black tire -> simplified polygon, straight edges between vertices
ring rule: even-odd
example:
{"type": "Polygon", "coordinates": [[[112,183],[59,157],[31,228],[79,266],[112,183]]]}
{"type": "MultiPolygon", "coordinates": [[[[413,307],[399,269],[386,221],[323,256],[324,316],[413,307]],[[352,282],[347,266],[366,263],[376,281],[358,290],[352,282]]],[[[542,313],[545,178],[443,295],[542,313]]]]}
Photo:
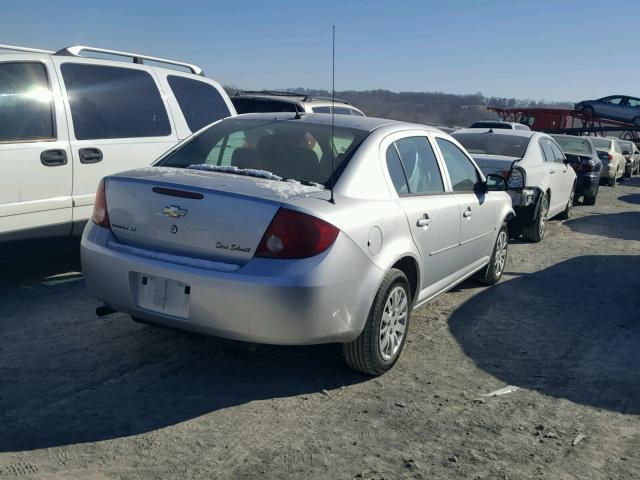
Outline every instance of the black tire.
{"type": "MultiPolygon", "coordinates": [[[[359,336],[352,342],[343,344],[343,354],[347,364],[354,369],[375,376],[381,375],[393,367],[402,352],[407,336],[409,327],[412,304],[410,287],[406,275],[398,269],[391,269],[385,277],[376,294],[363,330],[359,336]],[[395,292],[398,287],[404,291],[406,302],[406,314],[403,335],[400,340],[398,347],[389,358],[384,358],[382,351],[384,347],[383,337],[383,313],[391,300],[390,296],[395,292]]],[[[390,334],[396,338],[395,333],[390,334]]]]}
{"type": "Polygon", "coordinates": [[[589,196],[585,195],[583,201],[584,205],[591,205],[591,206],[596,204],[597,192],[596,190],[596,192],[593,196],[589,196]]]}
{"type": "Polygon", "coordinates": [[[630,178],[632,175],[632,167],[630,164],[629,166],[625,166],[624,174],[624,178],[630,178]]]}
{"type": "Polygon", "coordinates": [[[548,198],[546,193],[543,193],[540,198],[537,213],[531,225],[524,226],[523,231],[523,237],[528,241],[536,243],[542,240],[546,231],[546,223],[548,219],[548,198]]]}
{"type": "Polygon", "coordinates": [[[572,211],[573,207],[575,204],[575,183],[572,188],[572,190],[566,206],[564,210],[558,216],[559,219],[566,220],[570,218],[571,216],[572,211]]]}
{"type": "Polygon", "coordinates": [[[483,269],[476,274],[476,279],[482,283],[488,285],[492,285],[498,282],[503,274],[506,263],[508,248],[508,232],[507,225],[503,224],[498,233],[491,258],[489,264],[483,269]],[[495,261],[500,257],[500,261],[495,261]]]}
{"type": "Polygon", "coordinates": [[[614,174],[614,177],[608,177],[607,180],[607,185],[610,187],[616,187],[616,179],[615,175],[618,173],[614,174]]]}

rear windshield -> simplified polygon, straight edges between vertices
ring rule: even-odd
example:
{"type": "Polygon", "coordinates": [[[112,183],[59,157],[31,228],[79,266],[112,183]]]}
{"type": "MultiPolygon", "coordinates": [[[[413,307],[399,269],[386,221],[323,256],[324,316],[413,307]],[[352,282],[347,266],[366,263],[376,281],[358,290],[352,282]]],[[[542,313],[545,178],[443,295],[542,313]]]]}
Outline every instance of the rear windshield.
{"type": "Polygon", "coordinates": [[[283,178],[316,183],[328,186],[337,179],[355,150],[368,135],[367,131],[335,126],[332,140],[332,125],[311,124],[294,119],[288,120],[276,120],[229,118],[213,125],[155,164],[170,167],[185,168],[193,166],[232,167],[265,171],[283,178]],[[331,144],[333,144],[333,166],[332,166],[331,144]]]}
{"type": "Polygon", "coordinates": [[[612,141],[610,139],[596,138],[591,138],[591,141],[596,148],[599,149],[610,150],[612,141]]]}
{"type": "Polygon", "coordinates": [[[580,155],[592,155],[592,150],[588,140],[568,137],[558,136],[554,136],[554,138],[559,145],[565,154],[566,153],[580,155]]]}
{"type": "Polygon", "coordinates": [[[494,122],[480,121],[472,124],[470,128],[481,128],[504,129],[513,129],[513,126],[511,124],[502,122],[494,122]]]}
{"type": "Polygon", "coordinates": [[[480,154],[510,156],[520,158],[524,156],[531,137],[525,136],[515,135],[495,134],[487,132],[481,133],[455,133],[451,135],[461,143],[470,154],[480,154]]]}
{"type": "Polygon", "coordinates": [[[231,97],[232,102],[234,105],[238,114],[251,113],[289,112],[303,111],[303,109],[296,104],[297,103],[278,100],[255,98],[235,97],[231,97]]]}
{"type": "Polygon", "coordinates": [[[623,152],[626,151],[631,153],[633,150],[633,145],[631,142],[625,141],[619,141],[620,146],[623,152]]]}

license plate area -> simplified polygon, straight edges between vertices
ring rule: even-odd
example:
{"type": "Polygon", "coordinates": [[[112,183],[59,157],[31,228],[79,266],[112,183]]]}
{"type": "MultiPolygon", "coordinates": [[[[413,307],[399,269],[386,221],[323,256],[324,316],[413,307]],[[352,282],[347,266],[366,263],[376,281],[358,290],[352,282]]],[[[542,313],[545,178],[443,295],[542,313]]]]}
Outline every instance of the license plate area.
{"type": "Polygon", "coordinates": [[[140,273],[132,273],[130,281],[134,302],[138,308],[161,314],[184,319],[188,318],[189,314],[191,287],[184,283],[174,280],[152,275],[140,273]]]}

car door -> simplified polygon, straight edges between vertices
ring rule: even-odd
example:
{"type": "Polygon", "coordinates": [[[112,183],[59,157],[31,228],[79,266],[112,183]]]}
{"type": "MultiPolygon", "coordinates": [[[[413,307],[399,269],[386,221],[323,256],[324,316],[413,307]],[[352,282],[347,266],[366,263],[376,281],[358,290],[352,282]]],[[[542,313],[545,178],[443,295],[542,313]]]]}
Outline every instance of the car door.
{"type": "MultiPolygon", "coordinates": [[[[574,185],[575,176],[571,167],[565,163],[565,157],[560,148],[554,140],[550,140],[550,144],[554,154],[555,162],[554,171],[555,169],[555,178],[551,181],[557,180],[557,191],[556,196],[558,201],[557,204],[558,211],[561,211],[565,209],[574,185]]],[[[552,189],[555,186],[552,182],[552,189]]]]}
{"type": "Polygon", "coordinates": [[[597,112],[600,115],[607,118],[615,119],[619,119],[623,114],[622,97],[618,96],[614,97],[608,97],[602,100],[602,103],[598,105],[597,112]]]}
{"type": "Polygon", "coordinates": [[[421,256],[421,282],[418,302],[424,301],[450,285],[460,267],[458,254],[460,229],[460,208],[454,196],[449,192],[443,178],[442,168],[434,152],[431,140],[425,132],[417,131],[413,134],[409,133],[396,134],[386,139],[382,145],[382,150],[390,177],[398,195],[398,201],[406,215],[412,237],[421,256]]]}
{"type": "Polygon", "coordinates": [[[544,137],[540,139],[540,144],[544,160],[544,166],[549,182],[549,186],[551,193],[549,201],[549,217],[554,216],[557,212],[562,199],[562,185],[561,172],[556,161],[556,157],[549,138],[544,137]]]}
{"type": "Polygon", "coordinates": [[[483,188],[484,178],[470,157],[465,153],[461,147],[448,138],[436,135],[436,142],[446,168],[452,191],[460,207],[461,213],[460,246],[459,257],[464,273],[474,270],[490,258],[497,233],[497,195],[493,192],[485,192],[483,188]]]}
{"type": "Polygon", "coordinates": [[[54,62],[66,94],[65,110],[70,121],[69,132],[74,170],[72,192],[74,207],[73,215],[76,222],[90,217],[96,189],[100,179],[105,176],[129,169],[147,166],[178,141],[171,117],[168,113],[165,93],[160,89],[151,67],[135,64],[125,66],[121,63],[85,58],[54,56],[54,62]]]}
{"type": "Polygon", "coordinates": [[[0,233],[5,238],[24,238],[39,235],[62,235],[70,233],[72,201],[71,196],[72,169],[63,102],[58,82],[48,55],[39,56],[21,54],[17,55],[2,55],[0,63],[0,233]],[[13,231],[11,237],[3,235],[13,231]]]}

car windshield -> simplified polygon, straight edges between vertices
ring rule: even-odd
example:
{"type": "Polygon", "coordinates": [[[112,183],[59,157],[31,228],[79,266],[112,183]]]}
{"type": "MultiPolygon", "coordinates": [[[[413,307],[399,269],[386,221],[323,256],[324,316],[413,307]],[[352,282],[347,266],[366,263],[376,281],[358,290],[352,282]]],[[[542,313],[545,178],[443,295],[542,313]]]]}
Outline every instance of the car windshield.
{"type": "Polygon", "coordinates": [[[596,148],[599,149],[610,150],[612,141],[610,139],[598,138],[592,138],[591,141],[596,148]]]}
{"type": "Polygon", "coordinates": [[[527,136],[515,135],[496,134],[489,132],[481,133],[454,133],[452,136],[462,144],[470,154],[479,154],[498,155],[522,158],[525,153],[531,137],[527,136]]]}
{"type": "Polygon", "coordinates": [[[513,126],[511,124],[503,122],[496,122],[480,121],[472,124],[470,128],[482,128],[505,129],[513,129],[513,126]]]}
{"type": "Polygon", "coordinates": [[[566,153],[580,155],[592,155],[592,150],[588,140],[569,137],[558,136],[554,136],[554,138],[559,145],[565,154],[566,153]]]}
{"type": "Polygon", "coordinates": [[[369,133],[363,130],[334,126],[332,142],[332,126],[328,124],[313,124],[294,119],[277,120],[229,118],[211,126],[156,163],[156,165],[181,168],[196,167],[231,173],[242,173],[273,178],[278,177],[306,182],[311,182],[328,186],[337,179],[353,153],[369,133]],[[334,154],[330,154],[332,143],[334,154]]]}

